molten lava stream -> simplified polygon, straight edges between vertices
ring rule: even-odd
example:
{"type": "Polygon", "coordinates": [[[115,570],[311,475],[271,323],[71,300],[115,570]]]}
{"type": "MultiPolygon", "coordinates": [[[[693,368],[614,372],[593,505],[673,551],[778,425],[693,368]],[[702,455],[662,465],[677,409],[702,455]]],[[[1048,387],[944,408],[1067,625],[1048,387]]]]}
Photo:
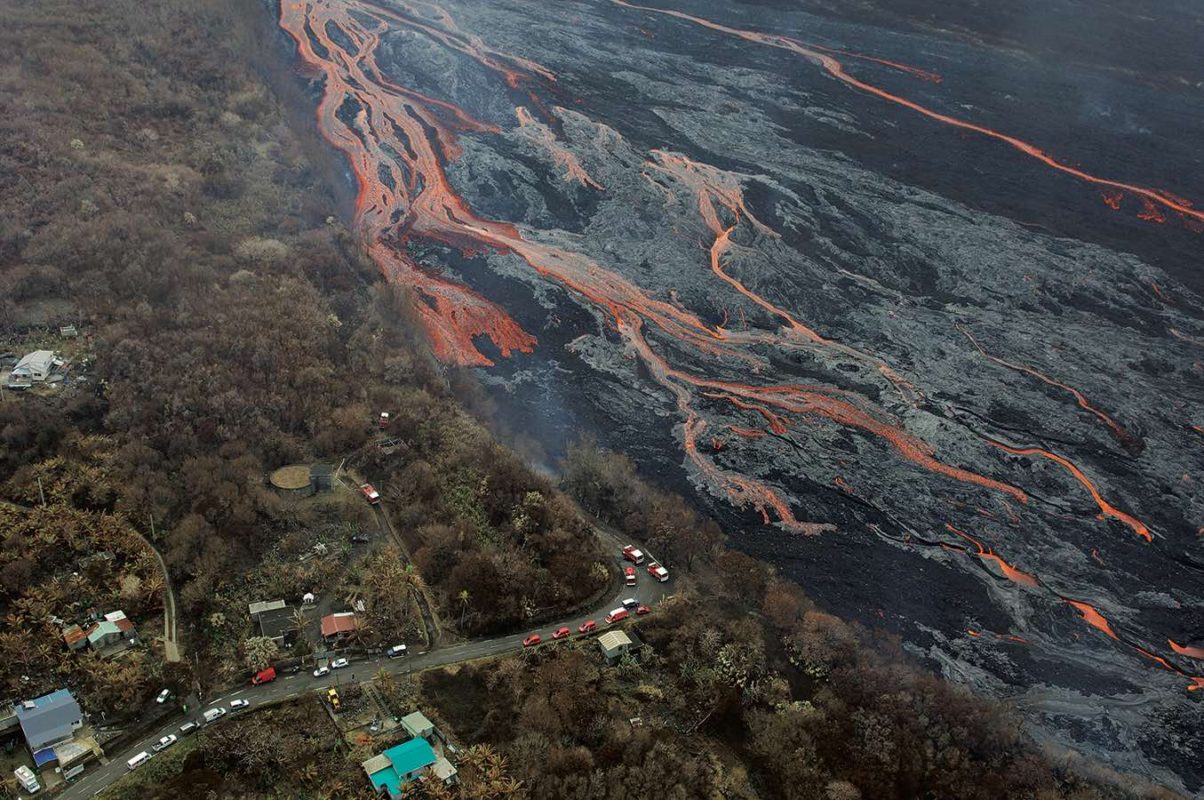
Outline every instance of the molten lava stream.
{"type": "Polygon", "coordinates": [[[1039,588],[1039,583],[1036,578],[1014,567],[992,551],[984,546],[978,541],[964,532],[947,523],[946,529],[969,542],[977,549],[976,555],[983,559],[989,560],[995,563],[1006,578],[1015,583],[1032,588],[1039,588]]]}
{"type": "Polygon", "coordinates": [[[1163,190],[1099,177],[1056,159],[1029,142],[975,123],[936,111],[848,74],[842,62],[818,48],[786,36],[739,29],[679,11],[641,5],[624,0],[610,0],[616,5],[672,17],[755,43],[792,52],[816,64],[832,77],[846,85],[913,111],[940,123],[979,134],[1004,143],[1051,168],[1085,182],[1117,191],[1132,193],[1143,201],[1143,211],[1139,214],[1140,218],[1161,223],[1165,218],[1159,207],[1175,212],[1188,221],[1204,222],[1204,212],[1194,208],[1192,202],[1163,190]]]}
{"type": "Polygon", "coordinates": [[[1021,448],[1013,447],[984,436],[985,441],[1005,451],[1016,455],[1037,456],[1053,461],[1063,467],[1089,492],[1099,508],[1102,516],[1114,518],[1122,522],[1148,542],[1153,542],[1153,537],[1148,527],[1134,517],[1114,507],[1104,499],[1095,484],[1073,463],[1061,456],[1041,448],[1031,447],[1021,448]]]}
{"type": "Polygon", "coordinates": [[[1093,406],[1082,392],[1068,385],[1051,378],[1032,368],[1011,362],[988,353],[967,329],[958,324],[957,328],[984,358],[1012,370],[1026,374],[1052,386],[1070,393],[1080,407],[1091,414],[1108,427],[1116,439],[1128,449],[1140,445],[1140,440],[1105,413],[1093,406]]]}

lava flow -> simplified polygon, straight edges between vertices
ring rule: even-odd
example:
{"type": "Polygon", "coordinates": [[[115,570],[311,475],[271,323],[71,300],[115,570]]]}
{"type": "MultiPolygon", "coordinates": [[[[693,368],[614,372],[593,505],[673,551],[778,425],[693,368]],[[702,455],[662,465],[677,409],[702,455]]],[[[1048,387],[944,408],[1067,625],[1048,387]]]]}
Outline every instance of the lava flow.
{"type": "Polygon", "coordinates": [[[1002,366],[1031,376],[1049,385],[1063,390],[1071,394],[1081,408],[1094,416],[1108,427],[1118,442],[1128,449],[1139,449],[1142,441],[1102,411],[1093,406],[1082,392],[1064,383],[1058,381],[1032,368],[1011,362],[993,355],[986,351],[969,331],[961,325],[957,325],[958,330],[965,336],[984,358],[1002,366]]]}
{"type": "Polygon", "coordinates": [[[1002,142],[1053,169],[1088,183],[1118,191],[1132,193],[1143,200],[1143,210],[1138,216],[1144,220],[1163,222],[1165,218],[1159,207],[1175,212],[1185,219],[1204,223],[1204,211],[1196,209],[1190,201],[1163,190],[1100,177],[1058,160],[1031,143],[985,126],[939,112],[850,75],[842,62],[827,53],[836,51],[807,44],[783,35],[739,29],[680,11],[641,5],[623,0],[611,0],[615,5],[673,17],[751,42],[792,52],[816,64],[831,76],[844,84],[915,112],[940,123],[979,134],[1002,142]]]}
{"type": "MultiPolygon", "coordinates": [[[[483,218],[454,190],[445,167],[461,155],[456,134],[499,135],[498,127],[476,119],[455,104],[403,87],[386,78],[376,61],[377,49],[389,23],[403,26],[480,64],[497,78],[509,97],[527,92],[523,102],[542,110],[531,86],[556,79],[542,66],[493,51],[477,38],[460,31],[446,12],[431,4],[398,2],[396,8],[382,8],[367,0],[310,0],[281,3],[280,24],[296,41],[300,60],[326,82],[316,115],[321,134],[346,157],[358,183],[354,218],[368,252],[391,282],[410,287],[439,359],[464,365],[487,365],[493,362],[477,348],[478,337],[487,337],[503,356],[533,350],[537,341],[496,303],[418,263],[410,249],[417,242],[438,242],[467,254],[488,251],[512,255],[589,306],[616,332],[629,354],[671,398],[680,416],[682,444],[689,465],[702,484],[794,532],[813,534],[833,529],[832,524],[797,520],[789,498],[762,481],[718,464],[730,451],[698,409],[699,403],[716,402],[741,410],[764,427],[728,425],[729,433],[750,441],[789,434],[795,426],[820,420],[879,439],[901,458],[922,469],[1026,503],[1029,495],[1018,486],[944,462],[929,443],[861,395],[822,385],[746,382],[769,364],[763,350],[787,352],[805,347],[843,369],[853,362],[871,367],[880,379],[913,404],[918,392],[882,360],[821,334],[735,276],[733,262],[747,236],[775,242],[779,235],[756,218],[745,204],[740,178],[667,151],[653,151],[645,175],[671,199],[684,192],[696,201],[713,279],[776,320],[777,330],[749,327],[735,332],[710,324],[672,300],[661,300],[582,253],[550,244],[516,225],[483,218]],[[702,376],[670,358],[684,347],[741,379],[702,376]]],[[[601,188],[554,132],[517,105],[514,112],[523,135],[541,145],[566,179],[598,192],[601,188]]],[[[837,60],[782,37],[741,32],[674,12],[652,9],[808,55],[845,83],[893,98],[845,75],[837,60]]],[[[1080,470],[1065,459],[1037,448],[1017,448],[989,441],[1010,453],[1048,457],[1069,470],[1092,494],[1104,515],[1120,519],[1149,541],[1153,537],[1143,524],[1107,503],[1080,470]]],[[[1030,589],[1041,586],[1036,578],[1017,569],[969,535],[949,527],[976,549],[947,545],[995,563],[1007,579],[1030,589]]],[[[1060,598],[1072,604],[1087,622],[1121,642],[1104,617],[1087,603],[1060,598]]],[[[1188,213],[1162,194],[1087,177],[1188,213]]],[[[1181,676],[1186,674],[1142,647],[1130,646],[1181,676]]],[[[1085,409],[1093,410],[1075,390],[1042,377],[1048,383],[1071,391],[1085,409]]]]}
{"type": "MultiPolygon", "coordinates": [[[[413,286],[422,301],[417,304],[440,358],[469,366],[490,364],[472,340],[484,334],[504,353],[529,351],[536,342],[504,310],[463,286],[435,276],[412,261],[405,244],[414,239],[436,240],[467,251],[490,249],[519,256],[539,275],[557,282],[605,313],[652,376],[674,396],[683,418],[683,447],[701,477],[740,506],[753,506],[768,523],[770,510],[789,529],[811,534],[831,526],[797,521],[787,501],[775,490],[757,480],[721,469],[701,454],[696,444],[707,424],[693,408],[695,389],[753,408],[770,420],[788,415],[817,415],[886,440],[904,459],[945,476],[1009,494],[1023,503],[1028,498],[1019,488],[939,461],[928,444],[832,389],[789,384],[762,386],[702,378],[672,366],[650,346],[644,324],[707,355],[757,366],[763,360],[747,349],[754,345],[789,347],[795,339],[871,364],[901,391],[908,385],[879,360],[821,336],[716,267],[715,272],[747,298],[784,321],[789,329],[786,337],[766,332],[730,332],[712,327],[675,304],[653,299],[632,283],[581,254],[527,239],[515,226],[480,218],[451,187],[443,163],[459,154],[453,130],[483,131],[489,128],[446,101],[427,105],[415,94],[383,79],[374,57],[380,34],[362,24],[361,19],[401,23],[479,62],[513,87],[525,80],[551,79],[551,73],[527,62],[509,60],[458,30],[442,10],[422,15],[403,3],[404,12],[380,9],[365,0],[317,1],[281,5],[281,24],[296,40],[302,60],[327,79],[317,118],[324,137],[346,154],[358,180],[357,220],[372,256],[391,279],[413,286]],[[449,30],[438,30],[425,20],[434,18],[449,30]]],[[[715,201],[765,235],[773,234],[748,213],[734,186],[683,158],[659,153],[659,166],[696,190],[704,222],[725,247],[715,201]]],[[[784,423],[771,425],[775,433],[784,431],[784,423]]]]}
{"type": "Polygon", "coordinates": [[[1132,516],[1118,509],[1105,500],[1093,482],[1074,464],[1065,458],[1049,451],[1034,447],[1016,448],[988,438],[989,443],[1009,453],[1028,456],[1038,456],[1055,462],[1064,468],[1090,493],[1100,510],[1101,515],[1119,520],[1148,542],[1154,541],[1152,534],[1146,525],[1132,516]]]}
{"type": "Polygon", "coordinates": [[[1036,578],[1014,567],[966,533],[947,523],[946,529],[971,543],[977,549],[975,554],[982,558],[994,562],[999,568],[1004,576],[1015,583],[1033,588],[1038,588],[1039,584],[1036,578]]]}

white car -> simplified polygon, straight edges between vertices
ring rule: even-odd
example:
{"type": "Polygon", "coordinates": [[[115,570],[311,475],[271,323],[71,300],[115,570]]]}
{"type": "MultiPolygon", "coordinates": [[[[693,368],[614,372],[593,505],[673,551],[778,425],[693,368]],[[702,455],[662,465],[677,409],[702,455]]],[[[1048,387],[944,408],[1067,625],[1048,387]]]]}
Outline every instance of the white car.
{"type": "Polygon", "coordinates": [[[155,701],[159,704],[164,704],[170,698],[171,694],[170,690],[165,688],[157,696],[155,701]]]}
{"type": "Polygon", "coordinates": [[[178,737],[175,735],[168,735],[159,739],[158,742],[153,745],[153,750],[157,753],[162,751],[173,745],[178,741],[178,737]]]}
{"type": "Polygon", "coordinates": [[[230,708],[233,710],[246,709],[250,704],[248,700],[242,699],[237,699],[230,701],[230,708]]]}
{"type": "Polygon", "coordinates": [[[315,678],[319,678],[328,675],[330,671],[329,667],[325,666],[320,666],[315,669],[312,674],[315,678]]]}
{"type": "Polygon", "coordinates": [[[332,669],[339,669],[347,667],[350,665],[350,661],[346,658],[336,658],[330,665],[332,669]]]}

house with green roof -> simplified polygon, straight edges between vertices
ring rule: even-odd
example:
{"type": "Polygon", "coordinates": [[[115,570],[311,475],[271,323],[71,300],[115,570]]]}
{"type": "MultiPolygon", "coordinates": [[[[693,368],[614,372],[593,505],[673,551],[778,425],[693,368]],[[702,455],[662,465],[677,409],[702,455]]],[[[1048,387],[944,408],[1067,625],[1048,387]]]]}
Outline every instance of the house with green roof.
{"type": "Polygon", "coordinates": [[[374,788],[392,798],[400,798],[405,785],[422,778],[428,769],[445,783],[455,783],[456,769],[443,757],[438,755],[425,739],[415,738],[386,750],[361,764],[374,788]]]}

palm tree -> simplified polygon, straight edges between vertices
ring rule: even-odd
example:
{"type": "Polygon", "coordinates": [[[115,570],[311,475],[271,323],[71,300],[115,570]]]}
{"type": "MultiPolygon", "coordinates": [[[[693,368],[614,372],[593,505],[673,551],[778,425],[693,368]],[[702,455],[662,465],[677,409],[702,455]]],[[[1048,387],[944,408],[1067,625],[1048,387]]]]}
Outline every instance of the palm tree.
{"type": "Polygon", "coordinates": [[[463,629],[464,617],[469,605],[471,597],[469,591],[466,589],[461,589],[457,596],[457,598],[461,606],[461,614],[460,627],[463,629]]]}

